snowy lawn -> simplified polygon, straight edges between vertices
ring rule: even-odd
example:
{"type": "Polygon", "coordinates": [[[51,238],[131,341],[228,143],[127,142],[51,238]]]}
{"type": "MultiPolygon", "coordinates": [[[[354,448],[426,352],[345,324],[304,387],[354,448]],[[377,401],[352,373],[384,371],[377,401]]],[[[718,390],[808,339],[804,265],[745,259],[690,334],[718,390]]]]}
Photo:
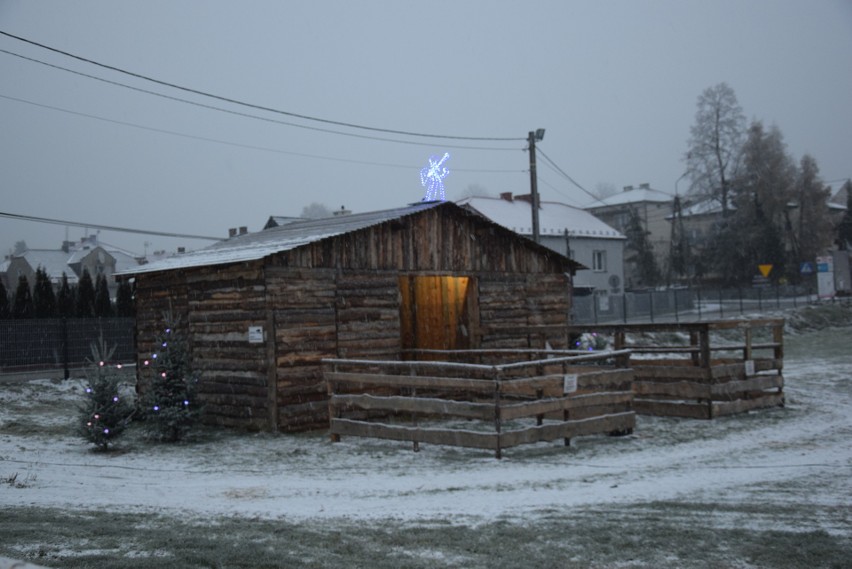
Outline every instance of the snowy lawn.
{"type": "Polygon", "coordinates": [[[627,437],[584,437],[569,449],[556,442],[509,449],[500,461],[490,452],[424,445],[417,454],[405,443],[349,438],[332,444],[325,433],[293,435],[246,434],[202,428],[190,441],[174,445],[151,445],[132,429],[111,453],[98,453],[71,431],[84,382],[41,380],[0,386],[0,555],[58,567],[340,567],[852,567],[852,326],[786,334],[786,407],[708,421],[639,417],[634,435],[627,437]]]}

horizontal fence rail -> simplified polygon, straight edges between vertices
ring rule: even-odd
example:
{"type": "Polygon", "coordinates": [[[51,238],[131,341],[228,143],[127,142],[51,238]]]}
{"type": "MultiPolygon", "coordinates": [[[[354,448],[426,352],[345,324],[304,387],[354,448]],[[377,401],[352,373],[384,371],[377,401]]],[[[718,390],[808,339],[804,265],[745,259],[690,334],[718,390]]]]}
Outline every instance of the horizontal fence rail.
{"type": "Polygon", "coordinates": [[[572,351],[516,350],[472,350],[460,351],[418,350],[407,353],[408,357],[428,357],[429,361],[323,359],[324,374],[329,396],[330,434],[333,442],[344,436],[369,437],[412,442],[416,451],[424,443],[492,450],[501,459],[503,449],[525,444],[564,439],[567,445],[573,437],[602,433],[627,434],[635,428],[635,415],[632,409],[632,370],[618,366],[629,358],[629,349],[591,354],[572,351]],[[544,358],[516,361],[521,356],[534,358],[544,353],[544,358]]]}
{"type": "Polygon", "coordinates": [[[70,318],[66,319],[30,319],[0,320],[0,373],[57,369],[64,369],[66,379],[70,368],[83,367],[93,359],[92,344],[102,340],[108,349],[114,349],[110,360],[117,362],[134,362],[136,357],[135,350],[135,318],[70,318]]]}

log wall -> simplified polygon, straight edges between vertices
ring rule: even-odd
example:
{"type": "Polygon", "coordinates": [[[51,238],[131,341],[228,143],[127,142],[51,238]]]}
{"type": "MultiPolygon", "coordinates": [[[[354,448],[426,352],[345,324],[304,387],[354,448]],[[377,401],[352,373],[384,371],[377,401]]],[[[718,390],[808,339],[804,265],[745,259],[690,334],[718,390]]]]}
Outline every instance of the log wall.
{"type": "Polygon", "coordinates": [[[266,342],[249,343],[249,327],[261,327],[268,337],[265,277],[261,263],[222,266],[214,270],[190,272],[187,276],[189,334],[191,338],[193,367],[200,375],[198,394],[204,406],[204,421],[210,424],[245,428],[253,430],[266,429],[271,425],[268,382],[266,342]]]}
{"type": "Polygon", "coordinates": [[[543,348],[548,344],[555,349],[564,349],[568,348],[567,328],[571,306],[571,281],[563,274],[507,274],[487,273],[478,278],[479,292],[478,296],[481,337],[480,347],[484,349],[543,348]]]}

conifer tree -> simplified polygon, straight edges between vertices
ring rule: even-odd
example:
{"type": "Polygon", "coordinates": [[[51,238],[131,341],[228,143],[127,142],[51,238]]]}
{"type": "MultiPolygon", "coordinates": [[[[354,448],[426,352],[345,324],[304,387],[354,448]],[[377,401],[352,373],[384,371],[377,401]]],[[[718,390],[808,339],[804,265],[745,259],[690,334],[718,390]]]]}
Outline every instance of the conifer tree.
{"type": "Polygon", "coordinates": [[[61,285],[57,297],[57,315],[62,318],[74,317],[75,297],[75,289],[69,286],[67,275],[63,271],[61,285]]]}
{"type": "Polygon", "coordinates": [[[93,358],[90,362],[85,398],[79,413],[79,432],[82,437],[104,452],[123,433],[130,421],[136,407],[120,393],[121,379],[118,372],[120,366],[110,365],[109,360],[115,348],[108,349],[101,335],[98,342],[93,342],[91,347],[93,358]]]}
{"type": "Polygon", "coordinates": [[[116,307],[116,312],[119,317],[133,317],[135,313],[133,297],[133,290],[131,285],[128,280],[122,280],[119,285],[117,292],[116,307]]]}
{"type": "Polygon", "coordinates": [[[19,277],[18,283],[14,297],[12,307],[12,317],[18,319],[23,319],[32,318],[34,314],[34,309],[31,292],[28,281],[24,274],[19,277]]]}
{"type": "Polygon", "coordinates": [[[87,269],[84,268],[77,287],[75,310],[75,316],[83,318],[89,318],[94,316],[95,290],[91,277],[87,269]]]}
{"type": "Polygon", "coordinates": [[[660,271],[655,258],[652,245],[648,238],[650,234],[643,226],[639,214],[635,209],[631,208],[627,225],[625,229],[625,235],[627,239],[625,250],[625,262],[632,264],[634,268],[633,273],[639,280],[633,286],[653,286],[660,280],[660,271]]]}
{"type": "Polygon", "coordinates": [[[148,382],[140,403],[140,415],[144,421],[145,428],[150,438],[165,442],[176,442],[182,439],[199,418],[201,409],[197,397],[198,374],[193,371],[187,344],[174,320],[167,314],[162,332],[157,339],[158,350],[144,363],[142,373],[148,382]]]}
{"type": "Polygon", "coordinates": [[[9,300],[7,290],[0,279],[0,320],[5,319],[9,319],[11,316],[11,312],[9,300]]]}
{"type": "Polygon", "coordinates": [[[102,274],[99,274],[96,280],[94,303],[94,315],[97,317],[108,317],[112,315],[112,306],[106,277],[102,274]]]}
{"type": "Polygon", "coordinates": [[[39,267],[36,272],[36,277],[33,292],[33,297],[34,313],[36,318],[52,318],[56,316],[57,309],[56,302],[56,298],[50,278],[44,268],[39,267]]]}

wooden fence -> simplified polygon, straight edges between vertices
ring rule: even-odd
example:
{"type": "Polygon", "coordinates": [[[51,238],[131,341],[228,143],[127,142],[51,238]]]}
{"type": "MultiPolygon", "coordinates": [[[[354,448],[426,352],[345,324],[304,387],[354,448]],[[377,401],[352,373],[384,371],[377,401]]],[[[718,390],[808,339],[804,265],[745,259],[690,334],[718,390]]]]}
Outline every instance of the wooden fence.
{"type": "Polygon", "coordinates": [[[595,434],[629,434],[635,427],[632,386],[633,372],[625,366],[630,352],[625,350],[592,354],[572,352],[543,352],[528,350],[476,350],[456,351],[418,350],[413,356],[431,361],[391,361],[336,359],[323,360],[329,399],[330,433],[333,441],[339,441],[342,436],[360,436],[412,442],[415,450],[425,443],[494,450],[496,458],[501,458],[503,449],[525,444],[564,439],[567,446],[574,437],[595,434]],[[511,363],[491,363],[537,355],[545,358],[511,363]],[[445,361],[433,361],[439,354],[445,361]]]}
{"type": "MultiPolygon", "coordinates": [[[[631,353],[629,364],[634,371],[634,409],[641,414],[709,419],[756,409],[784,405],[783,381],[783,319],[761,319],[757,320],[736,320],[699,323],[637,324],[594,326],[595,334],[610,335],[616,350],[629,348],[631,353]]],[[[574,326],[568,330],[575,338],[589,332],[592,328],[574,326]]]]}

